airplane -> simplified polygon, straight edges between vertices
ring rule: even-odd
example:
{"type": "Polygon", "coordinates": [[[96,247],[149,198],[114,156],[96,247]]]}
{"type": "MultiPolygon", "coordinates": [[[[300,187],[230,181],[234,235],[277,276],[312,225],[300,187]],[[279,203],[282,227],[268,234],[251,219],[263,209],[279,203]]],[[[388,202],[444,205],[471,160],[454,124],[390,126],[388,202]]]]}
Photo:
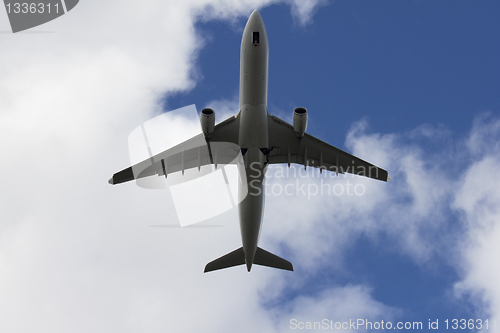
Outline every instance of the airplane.
{"type": "Polygon", "coordinates": [[[268,77],[268,39],[263,20],[259,12],[255,10],[250,15],[242,36],[240,59],[240,68],[239,113],[215,125],[215,113],[213,109],[205,108],[200,111],[200,118],[202,133],[189,140],[114,174],[108,182],[112,185],[155,175],[162,176],[195,168],[207,165],[217,165],[233,162],[239,153],[244,163],[240,164],[246,187],[239,185],[238,196],[239,201],[238,208],[242,247],[208,263],[205,268],[204,273],[245,264],[249,273],[253,264],[293,271],[293,266],[290,262],[259,247],[258,242],[263,218],[264,200],[263,181],[268,165],[277,164],[296,164],[313,167],[339,174],[349,173],[384,181],[390,181],[389,172],[305,133],[308,120],[308,110],[303,107],[296,107],[293,112],[293,125],[269,114],[267,107],[268,77]],[[224,149],[223,143],[231,144],[236,150],[224,149]]]}

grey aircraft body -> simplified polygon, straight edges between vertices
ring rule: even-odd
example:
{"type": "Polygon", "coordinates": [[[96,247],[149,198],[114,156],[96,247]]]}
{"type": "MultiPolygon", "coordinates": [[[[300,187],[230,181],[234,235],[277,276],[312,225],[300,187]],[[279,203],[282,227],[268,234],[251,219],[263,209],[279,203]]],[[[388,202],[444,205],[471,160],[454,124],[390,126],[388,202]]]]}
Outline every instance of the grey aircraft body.
{"type": "Polygon", "coordinates": [[[289,124],[275,116],[270,115],[267,108],[268,74],[268,39],[263,20],[258,11],[254,11],[250,16],[244,30],[241,44],[240,71],[239,113],[215,126],[215,112],[207,107],[200,112],[200,120],[203,133],[191,139],[135,165],[114,174],[109,183],[116,184],[155,175],[165,177],[169,174],[192,168],[199,168],[204,165],[231,163],[237,155],[242,156],[243,161],[238,167],[245,169],[240,172],[247,186],[239,186],[239,220],[243,246],[207,264],[205,268],[205,272],[246,264],[248,272],[254,264],[293,271],[293,267],[290,262],[260,248],[258,244],[264,209],[264,195],[263,182],[267,166],[271,164],[298,164],[338,173],[350,173],[389,182],[390,178],[386,171],[348,153],[330,145],[306,133],[308,111],[302,107],[296,108],[293,113],[293,124],[289,124]],[[231,149],[224,149],[223,143],[227,143],[238,149],[234,154],[226,153],[231,149]]]}

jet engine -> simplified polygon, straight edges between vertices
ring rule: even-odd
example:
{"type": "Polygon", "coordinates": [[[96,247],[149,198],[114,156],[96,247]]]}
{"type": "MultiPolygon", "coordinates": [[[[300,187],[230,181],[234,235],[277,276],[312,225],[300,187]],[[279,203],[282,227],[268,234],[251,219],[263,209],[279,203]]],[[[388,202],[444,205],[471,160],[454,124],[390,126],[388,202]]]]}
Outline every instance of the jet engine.
{"type": "Polygon", "coordinates": [[[306,131],[308,119],[308,112],[306,108],[300,107],[298,107],[294,109],[293,116],[293,128],[296,133],[298,137],[303,137],[305,131],[306,131]]]}
{"type": "Polygon", "coordinates": [[[213,109],[208,108],[204,108],[203,110],[202,108],[200,115],[200,119],[202,130],[204,134],[206,139],[210,138],[210,136],[214,129],[215,123],[215,113],[213,109]]]}

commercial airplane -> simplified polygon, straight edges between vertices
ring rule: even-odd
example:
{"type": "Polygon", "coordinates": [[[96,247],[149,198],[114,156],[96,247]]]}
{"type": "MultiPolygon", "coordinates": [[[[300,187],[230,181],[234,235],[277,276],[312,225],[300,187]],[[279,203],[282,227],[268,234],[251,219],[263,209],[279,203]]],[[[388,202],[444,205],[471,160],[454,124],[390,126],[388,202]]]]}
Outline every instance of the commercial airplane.
{"type": "Polygon", "coordinates": [[[234,161],[238,154],[244,159],[239,165],[245,186],[239,186],[239,219],[242,243],[241,247],[207,264],[205,268],[205,272],[246,264],[249,273],[253,264],[293,271],[293,267],[290,262],[258,247],[258,242],[263,217],[264,201],[263,181],[267,166],[273,164],[296,163],[305,167],[309,166],[342,174],[346,172],[387,182],[391,179],[386,171],[318,139],[306,133],[308,111],[302,107],[295,108],[293,112],[293,124],[289,124],[275,116],[270,115],[267,109],[268,71],[268,39],[263,20],[258,11],[254,11],[250,16],[244,30],[241,44],[240,67],[240,112],[215,126],[215,111],[206,107],[201,111],[200,118],[202,133],[195,137],[139,163],[114,174],[108,183],[116,184],[154,175],[163,176],[192,168],[199,168],[204,165],[226,164],[234,161]],[[237,149],[224,149],[224,142],[237,149]]]}

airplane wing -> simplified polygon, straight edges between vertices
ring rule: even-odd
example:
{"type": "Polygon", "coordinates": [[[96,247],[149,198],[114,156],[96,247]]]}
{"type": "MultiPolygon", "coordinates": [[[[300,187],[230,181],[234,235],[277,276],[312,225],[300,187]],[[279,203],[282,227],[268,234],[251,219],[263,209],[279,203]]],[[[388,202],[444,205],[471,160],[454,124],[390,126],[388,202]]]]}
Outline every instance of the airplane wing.
{"type": "Polygon", "coordinates": [[[202,133],[184,142],[114,174],[108,182],[113,185],[126,182],[137,179],[155,175],[161,176],[165,176],[169,174],[194,168],[200,170],[201,166],[212,164],[225,164],[236,163],[240,150],[238,146],[239,118],[233,116],[215,126],[208,145],[205,139],[204,134],[202,133]]]}
{"type": "Polygon", "coordinates": [[[270,116],[268,124],[269,126],[269,149],[268,164],[294,163],[323,169],[339,173],[350,173],[375,179],[389,182],[390,178],[387,171],[374,165],[337,148],[306,133],[302,138],[297,137],[296,133],[293,129],[293,126],[275,116],[270,116]]]}

